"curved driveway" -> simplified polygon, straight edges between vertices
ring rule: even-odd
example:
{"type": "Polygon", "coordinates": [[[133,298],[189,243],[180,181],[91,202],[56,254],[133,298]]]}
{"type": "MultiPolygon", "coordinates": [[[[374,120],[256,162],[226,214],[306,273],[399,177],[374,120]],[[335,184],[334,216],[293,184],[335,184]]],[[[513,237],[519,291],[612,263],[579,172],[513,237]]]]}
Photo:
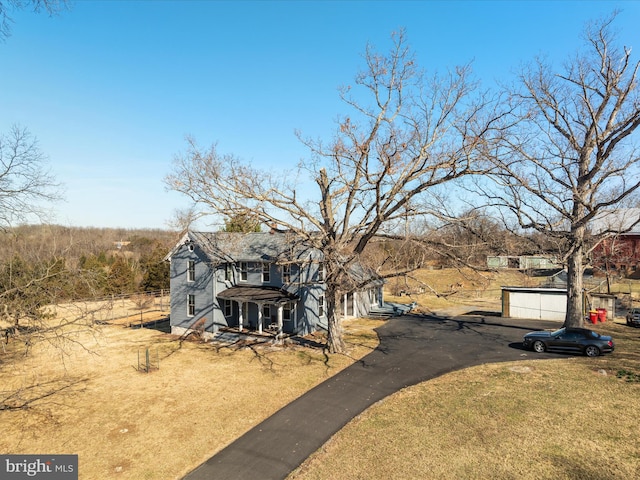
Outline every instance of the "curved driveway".
{"type": "MultiPolygon", "coordinates": [[[[479,364],[530,358],[532,354],[521,349],[522,335],[530,330],[559,327],[559,322],[509,319],[494,317],[470,316],[447,318],[432,316],[406,315],[393,318],[376,330],[381,340],[377,349],[354,364],[311,390],[283,408],[212,457],[186,476],[187,480],[283,479],[352,419],[374,403],[405,387],[428,380],[451,371],[479,364]]],[[[535,358],[552,358],[552,354],[535,354],[535,358]]]]}

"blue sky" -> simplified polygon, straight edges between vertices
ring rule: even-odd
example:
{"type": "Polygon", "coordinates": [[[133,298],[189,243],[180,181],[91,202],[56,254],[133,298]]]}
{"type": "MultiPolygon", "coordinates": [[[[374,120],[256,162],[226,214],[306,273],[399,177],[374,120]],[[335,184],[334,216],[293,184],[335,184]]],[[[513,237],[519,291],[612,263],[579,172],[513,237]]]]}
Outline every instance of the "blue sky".
{"type": "Polygon", "coordinates": [[[475,74],[487,88],[506,80],[522,64],[540,53],[560,62],[580,46],[585,22],[609,15],[616,7],[622,11],[615,24],[625,45],[640,49],[640,2],[608,1],[125,1],[100,1],[72,0],[70,9],[55,17],[24,11],[13,13],[12,35],[0,47],[0,132],[6,133],[14,123],[27,128],[36,136],[54,174],[64,184],[66,201],[57,204],[51,221],[62,225],[137,228],[165,228],[175,209],[186,206],[186,199],[165,189],[163,179],[170,170],[174,155],[186,149],[185,135],[192,135],[204,146],[217,142],[219,151],[236,155],[264,168],[292,167],[308,153],[293,133],[297,129],[306,136],[329,138],[338,115],[349,111],[338,99],[337,87],[348,84],[363,65],[362,54],[368,42],[386,52],[391,32],[403,27],[423,69],[441,71],[472,61],[475,74]]]}

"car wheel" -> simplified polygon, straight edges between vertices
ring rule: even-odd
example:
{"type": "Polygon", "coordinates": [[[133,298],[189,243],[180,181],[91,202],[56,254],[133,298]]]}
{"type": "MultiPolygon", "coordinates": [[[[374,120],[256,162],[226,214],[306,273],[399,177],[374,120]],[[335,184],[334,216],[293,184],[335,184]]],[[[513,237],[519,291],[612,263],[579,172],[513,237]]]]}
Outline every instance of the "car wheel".
{"type": "Polygon", "coordinates": [[[589,357],[595,357],[600,355],[600,351],[599,348],[593,345],[590,345],[585,348],[585,354],[589,357]]]}
{"type": "Polygon", "coordinates": [[[535,341],[532,346],[533,350],[538,353],[542,353],[546,351],[546,347],[544,343],[543,342],[538,340],[539,341],[535,341]]]}

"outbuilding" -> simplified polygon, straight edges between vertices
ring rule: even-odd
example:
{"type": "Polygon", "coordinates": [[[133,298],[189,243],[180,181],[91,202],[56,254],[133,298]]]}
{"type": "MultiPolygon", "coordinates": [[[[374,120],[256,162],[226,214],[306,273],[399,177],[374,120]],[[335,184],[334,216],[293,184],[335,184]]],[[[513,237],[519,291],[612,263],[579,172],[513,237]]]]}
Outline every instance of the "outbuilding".
{"type": "MultiPolygon", "coordinates": [[[[565,321],[566,315],[567,293],[566,288],[538,287],[502,287],[502,317],[565,321]]],[[[607,320],[613,320],[615,316],[615,296],[597,293],[585,294],[585,310],[605,309],[607,320]]]]}
{"type": "Polygon", "coordinates": [[[566,289],[554,288],[506,287],[502,287],[502,317],[565,321],[566,313],[567,293],[566,289]]]}

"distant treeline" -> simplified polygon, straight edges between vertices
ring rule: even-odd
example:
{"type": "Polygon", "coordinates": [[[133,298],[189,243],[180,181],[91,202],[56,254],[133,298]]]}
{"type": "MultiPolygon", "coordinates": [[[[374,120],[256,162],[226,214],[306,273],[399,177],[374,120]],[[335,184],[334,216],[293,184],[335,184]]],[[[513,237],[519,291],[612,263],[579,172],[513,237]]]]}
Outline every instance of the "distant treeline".
{"type": "Polygon", "coordinates": [[[164,258],[177,241],[179,233],[165,230],[63,227],[58,225],[23,225],[0,232],[0,304],[5,314],[9,311],[26,315],[41,305],[63,301],[158,290],[169,288],[169,267],[164,258]]]}

